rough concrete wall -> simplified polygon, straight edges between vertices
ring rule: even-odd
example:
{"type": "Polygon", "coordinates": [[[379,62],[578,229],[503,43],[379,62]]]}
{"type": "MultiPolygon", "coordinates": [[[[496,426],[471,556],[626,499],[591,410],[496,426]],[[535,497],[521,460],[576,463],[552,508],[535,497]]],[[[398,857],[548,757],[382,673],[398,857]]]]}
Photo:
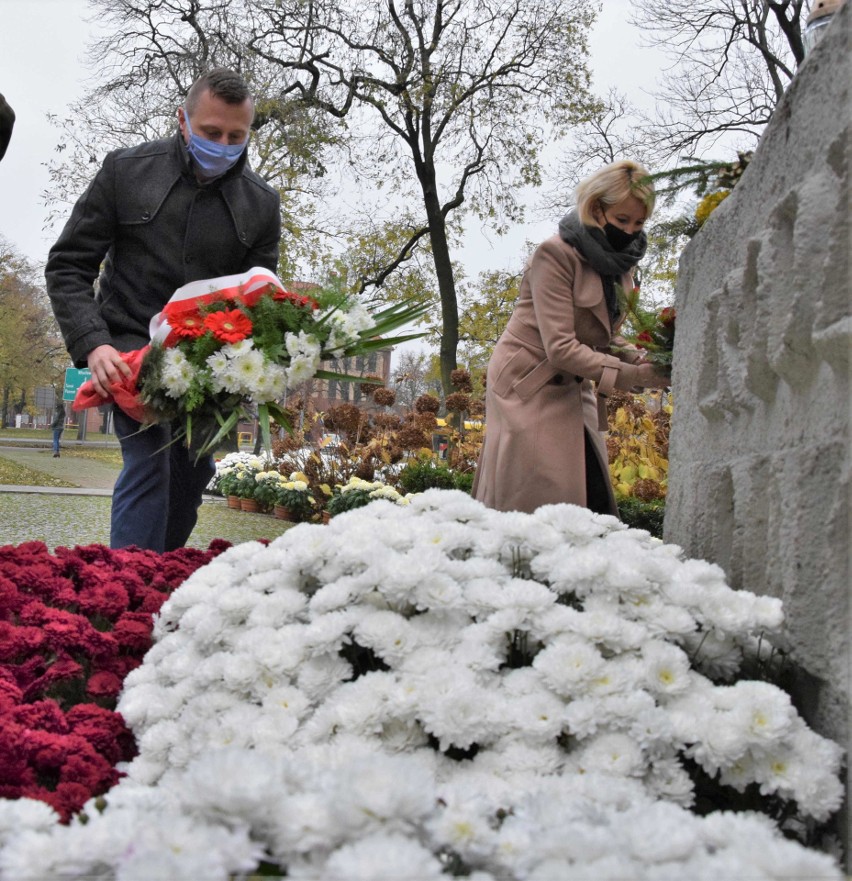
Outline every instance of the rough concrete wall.
{"type": "Polygon", "coordinates": [[[850,502],[850,248],[850,85],[852,81],[849,46],[852,4],[847,4],[790,85],[740,183],[687,248],[681,261],[677,295],[678,323],[673,378],[675,411],[670,443],[670,473],[665,536],[690,554],[720,563],[735,586],[784,599],[790,645],[806,672],[806,712],[815,727],[848,747],[849,674],[850,502]]]}

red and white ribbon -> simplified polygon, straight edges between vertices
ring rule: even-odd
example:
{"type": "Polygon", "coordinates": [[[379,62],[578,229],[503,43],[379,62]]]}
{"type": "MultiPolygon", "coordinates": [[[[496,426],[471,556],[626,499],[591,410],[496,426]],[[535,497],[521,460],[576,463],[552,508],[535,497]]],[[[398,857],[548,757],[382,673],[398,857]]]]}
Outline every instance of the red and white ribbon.
{"type": "MultiPolygon", "coordinates": [[[[195,311],[197,304],[223,300],[249,297],[252,293],[265,289],[272,285],[282,292],[286,291],[283,284],[272,272],[261,267],[255,267],[244,273],[194,281],[187,284],[176,290],[169,301],[169,305],[185,303],[188,311],[195,311]]],[[[173,343],[174,339],[169,339],[172,329],[163,313],[159,312],[149,322],[149,334],[152,342],[157,342],[167,346],[173,343]]]]}

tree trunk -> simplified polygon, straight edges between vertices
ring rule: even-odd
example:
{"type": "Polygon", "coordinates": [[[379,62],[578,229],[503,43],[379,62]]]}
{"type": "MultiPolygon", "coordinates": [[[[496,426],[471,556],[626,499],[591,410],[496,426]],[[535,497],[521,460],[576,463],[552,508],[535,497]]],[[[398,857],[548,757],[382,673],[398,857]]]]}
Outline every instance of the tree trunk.
{"type": "Polygon", "coordinates": [[[459,326],[458,305],[455,282],[447,235],[446,221],[438,198],[434,169],[428,168],[421,179],[424,201],[428,222],[430,240],[441,302],[442,328],[440,350],[440,364],[442,387],[445,396],[452,392],[451,373],[457,366],[457,351],[459,339],[459,326]]]}

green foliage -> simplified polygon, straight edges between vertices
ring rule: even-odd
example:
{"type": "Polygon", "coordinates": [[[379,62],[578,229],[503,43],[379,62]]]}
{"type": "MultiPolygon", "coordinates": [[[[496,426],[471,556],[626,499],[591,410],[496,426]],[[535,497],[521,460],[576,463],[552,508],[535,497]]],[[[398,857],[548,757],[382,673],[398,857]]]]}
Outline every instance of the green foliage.
{"type": "Polygon", "coordinates": [[[255,479],[255,485],[253,493],[253,497],[258,503],[262,510],[268,510],[277,503],[278,489],[277,472],[267,472],[266,475],[276,475],[272,480],[267,477],[262,479],[262,474],[258,474],[255,479]]]}
{"type": "Polygon", "coordinates": [[[429,456],[422,456],[406,464],[399,475],[398,482],[401,489],[408,493],[420,493],[432,488],[447,489],[456,489],[470,493],[474,477],[474,472],[453,470],[441,461],[429,456]]]}
{"type": "Polygon", "coordinates": [[[475,473],[472,471],[457,472],[454,475],[454,487],[459,490],[471,494],[475,473]]]}
{"type": "Polygon", "coordinates": [[[336,487],[332,495],[326,502],[326,509],[330,514],[335,515],[351,510],[366,506],[371,500],[370,495],[371,489],[351,489],[344,491],[336,487]]]}
{"type": "Polygon", "coordinates": [[[647,531],[653,536],[662,539],[665,510],[665,499],[646,501],[634,497],[618,498],[618,508],[620,516],[623,522],[630,527],[647,531]]]}
{"type": "Polygon", "coordinates": [[[65,366],[70,366],[65,348],[57,329],[42,282],[34,266],[17,254],[0,236],[0,311],[4,317],[0,325],[0,398],[2,402],[4,420],[10,421],[12,403],[32,411],[35,387],[52,385],[56,388],[61,385],[65,366]]]}
{"type": "Polygon", "coordinates": [[[445,489],[456,488],[456,481],[454,472],[445,465],[438,462],[432,458],[424,456],[408,463],[399,474],[399,484],[406,492],[413,493],[422,492],[431,488],[438,488],[445,489]]]}

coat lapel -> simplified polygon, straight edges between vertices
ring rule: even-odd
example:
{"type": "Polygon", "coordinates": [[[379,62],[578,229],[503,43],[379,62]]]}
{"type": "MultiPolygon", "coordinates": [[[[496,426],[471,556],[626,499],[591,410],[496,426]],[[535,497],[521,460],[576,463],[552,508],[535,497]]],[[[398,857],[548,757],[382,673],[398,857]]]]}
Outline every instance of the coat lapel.
{"type": "Polygon", "coordinates": [[[604,297],[603,285],[600,275],[590,267],[583,256],[578,254],[582,271],[574,284],[574,307],[588,310],[595,316],[608,336],[611,332],[609,317],[604,297]]]}

